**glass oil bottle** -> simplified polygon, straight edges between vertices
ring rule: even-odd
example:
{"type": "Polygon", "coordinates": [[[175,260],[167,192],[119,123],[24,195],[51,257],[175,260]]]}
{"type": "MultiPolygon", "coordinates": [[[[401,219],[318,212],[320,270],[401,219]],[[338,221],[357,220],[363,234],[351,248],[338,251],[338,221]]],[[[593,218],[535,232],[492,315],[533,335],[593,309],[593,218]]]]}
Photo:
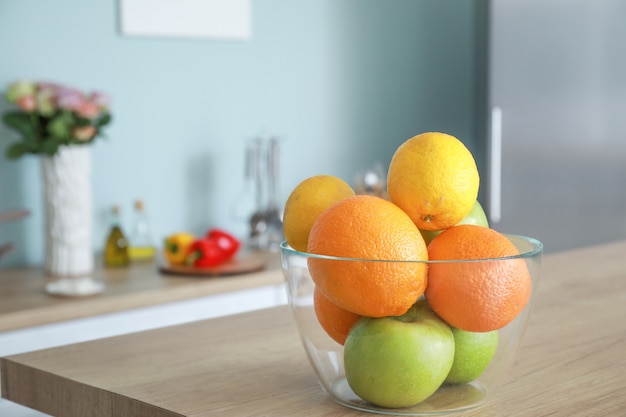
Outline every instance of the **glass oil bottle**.
{"type": "Polygon", "coordinates": [[[144,261],[154,259],[156,254],[156,247],[153,242],[150,230],[148,219],[143,201],[141,200],[136,200],[134,207],[135,211],[129,242],[129,255],[132,261],[144,261]]]}
{"type": "Polygon", "coordinates": [[[130,259],[128,249],[128,241],[121,227],[120,216],[120,206],[114,205],[111,210],[110,230],[106,241],[103,258],[105,267],[124,267],[130,265],[130,259]]]}

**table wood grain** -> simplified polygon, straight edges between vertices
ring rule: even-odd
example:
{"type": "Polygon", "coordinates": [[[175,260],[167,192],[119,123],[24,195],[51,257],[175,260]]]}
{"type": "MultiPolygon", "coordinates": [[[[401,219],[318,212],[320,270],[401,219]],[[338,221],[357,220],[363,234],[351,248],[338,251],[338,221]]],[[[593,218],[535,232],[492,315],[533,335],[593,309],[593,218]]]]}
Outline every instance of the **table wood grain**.
{"type": "Polygon", "coordinates": [[[280,257],[279,253],[263,252],[251,252],[241,256],[261,260],[265,266],[259,270],[248,274],[220,277],[206,277],[183,275],[166,275],[159,272],[159,262],[135,262],[130,267],[112,268],[97,267],[93,275],[107,284],[104,293],[85,297],[61,297],[49,295],[44,292],[46,277],[42,268],[32,267],[0,269],[0,332],[80,318],[179,301],[282,283],[284,279],[280,269],[280,257]]]}
{"type": "MultiPolygon", "coordinates": [[[[284,306],[12,356],[0,359],[3,397],[55,416],[107,417],[294,416],[363,416],[368,415],[337,405],[322,392],[309,365],[288,308],[284,306]]],[[[626,241],[549,255],[544,258],[537,300],[525,337],[507,380],[492,401],[478,409],[454,415],[475,417],[560,416],[624,416],[626,408],[626,360],[624,354],[626,343],[626,241]]]]}

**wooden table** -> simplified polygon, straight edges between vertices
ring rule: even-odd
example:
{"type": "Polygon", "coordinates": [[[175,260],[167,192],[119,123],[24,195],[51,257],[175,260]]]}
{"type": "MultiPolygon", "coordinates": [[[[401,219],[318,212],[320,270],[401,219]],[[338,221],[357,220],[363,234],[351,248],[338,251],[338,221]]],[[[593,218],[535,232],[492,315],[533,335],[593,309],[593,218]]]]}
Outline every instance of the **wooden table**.
{"type": "MultiPolygon", "coordinates": [[[[3,397],[55,416],[107,417],[256,416],[362,416],[367,415],[337,405],[323,394],[308,363],[287,306],[263,310],[18,355],[0,359],[3,397]]],[[[478,409],[455,415],[464,416],[625,416],[626,410],[626,241],[545,256],[537,300],[524,341],[507,380],[492,402],[478,409]]]]}
{"type": "Polygon", "coordinates": [[[158,262],[135,262],[130,267],[118,268],[105,268],[98,266],[93,274],[99,279],[106,283],[106,290],[102,294],[86,297],[73,298],[52,296],[45,293],[43,288],[46,279],[42,268],[30,267],[0,269],[0,332],[80,318],[179,301],[270,285],[280,284],[284,279],[280,270],[280,254],[273,252],[252,252],[241,255],[261,259],[265,264],[263,271],[237,276],[203,278],[197,277],[164,275],[158,272],[158,262]]]}

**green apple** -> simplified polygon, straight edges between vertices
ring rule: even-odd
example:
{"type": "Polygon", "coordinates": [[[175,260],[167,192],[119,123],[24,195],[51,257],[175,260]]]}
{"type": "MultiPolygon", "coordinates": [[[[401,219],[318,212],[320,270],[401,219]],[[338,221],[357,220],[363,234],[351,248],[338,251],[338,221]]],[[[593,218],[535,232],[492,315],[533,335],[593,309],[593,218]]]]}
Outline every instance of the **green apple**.
{"type": "Polygon", "coordinates": [[[423,401],[431,395],[442,385],[452,366],[454,355],[454,339],[450,327],[434,314],[423,298],[409,309],[404,315],[396,317],[371,318],[363,317],[356,322],[349,333],[344,346],[344,361],[346,378],[349,385],[360,398],[380,407],[397,408],[412,406],[423,401]]]}
{"type": "Polygon", "coordinates": [[[470,382],[479,377],[485,370],[491,361],[498,347],[498,330],[487,332],[472,332],[466,331],[452,327],[452,331],[455,343],[455,351],[453,365],[445,381],[446,383],[459,384],[470,382]]]}
{"type": "MultiPolygon", "coordinates": [[[[471,210],[457,225],[464,224],[472,224],[487,227],[489,227],[489,225],[487,217],[482,206],[478,200],[476,200],[471,210]]],[[[425,241],[427,246],[433,238],[443,231],[433,231],[423,230],[419,229],[425,241]]]]}

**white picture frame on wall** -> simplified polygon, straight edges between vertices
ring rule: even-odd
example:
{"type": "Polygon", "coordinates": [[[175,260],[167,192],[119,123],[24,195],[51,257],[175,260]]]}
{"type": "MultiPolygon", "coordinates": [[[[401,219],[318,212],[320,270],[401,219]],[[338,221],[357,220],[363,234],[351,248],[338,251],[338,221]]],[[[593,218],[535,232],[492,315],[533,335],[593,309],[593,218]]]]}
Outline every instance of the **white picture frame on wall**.
{"type": "Polygon", "coordinates": [[[120,31],[125,36],[173,38],[249,40],[252,36],[251,9],[251,0],[120,0],[120,31]]]}

